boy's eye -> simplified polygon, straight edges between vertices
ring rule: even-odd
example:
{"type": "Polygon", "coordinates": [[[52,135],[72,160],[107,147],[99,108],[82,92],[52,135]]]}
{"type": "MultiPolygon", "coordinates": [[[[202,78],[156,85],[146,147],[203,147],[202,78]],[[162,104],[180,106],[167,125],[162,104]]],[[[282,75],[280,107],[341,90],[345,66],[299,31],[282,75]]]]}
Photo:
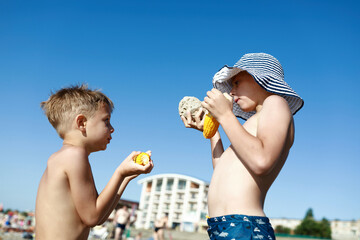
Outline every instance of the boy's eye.
{"type": "Polygon", "coordinates": [[[109,127],[110,125],[110,119],[106,119],[105,122],[106,126],[109,127]]]}

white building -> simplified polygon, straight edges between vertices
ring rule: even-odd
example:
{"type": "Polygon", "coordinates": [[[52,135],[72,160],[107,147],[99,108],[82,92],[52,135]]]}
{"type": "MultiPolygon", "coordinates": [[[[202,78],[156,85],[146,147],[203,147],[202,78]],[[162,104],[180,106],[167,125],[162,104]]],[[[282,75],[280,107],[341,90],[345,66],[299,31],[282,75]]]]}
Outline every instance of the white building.
{"type": "MultiPolygon", "coordinates": [[[[360,240],[360,220],[354,220],[350,221],[342,220],[332,220],[331,222],[330,220],[331,227],[331,231],[332,239],[335,240],[360,240]]],[[[302,220],[297,219],[275,218],[271,218],[270,221],[274,229],[278,226],[280,225],[284,227],[290,228],[293,232],[297,226],[301,224],[302,220]]]]}
{"type": "Polygon", "coordinates": [[[168,227],[190,232],[196,231],[200,231],[207,228],[206,217],[208,212],[207,203],[207,196],[209,183],[189,176],[177,174],[159,174],[142,179],[137,182],[142,185],[142,189],[139,206],[139,210],[135,226],[138,228],[144,228],[148,229],[153,227],[155,220],[162,217],[166,212],[168,215],[168,227]]]}
{"type": "Polygon", "coordinates": [[[292,230],[294,230],[297,226],[301,224],[302,220],[296,219],[278,218],[271,218],[270,221],[271,224],[274,229],[278,226],[281,226],[289,228],[292,230]]]}
{"type": "Polygon", "coordinates": [[[333,220],[335,221],[331,221],[332,239],[339,240],[356,240],[360,239],[360,220],[345,221],[337,220],[333,220]]]}

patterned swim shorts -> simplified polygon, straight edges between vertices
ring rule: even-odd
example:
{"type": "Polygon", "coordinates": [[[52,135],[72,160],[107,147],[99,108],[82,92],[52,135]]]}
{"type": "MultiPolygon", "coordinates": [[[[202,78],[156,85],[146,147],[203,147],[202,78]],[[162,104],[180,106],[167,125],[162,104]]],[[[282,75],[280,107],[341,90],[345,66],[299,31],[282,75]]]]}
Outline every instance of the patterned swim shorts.
{"type": "Polygon", "coordinates": [[[207,219],[208,225],[208,234],[211,240],[248,240],[252,239],[267,240],[275,240],[274,231],[267,217],[250,216],[233,214],[235,215],[228,215],[217,217],[207,219]]]}

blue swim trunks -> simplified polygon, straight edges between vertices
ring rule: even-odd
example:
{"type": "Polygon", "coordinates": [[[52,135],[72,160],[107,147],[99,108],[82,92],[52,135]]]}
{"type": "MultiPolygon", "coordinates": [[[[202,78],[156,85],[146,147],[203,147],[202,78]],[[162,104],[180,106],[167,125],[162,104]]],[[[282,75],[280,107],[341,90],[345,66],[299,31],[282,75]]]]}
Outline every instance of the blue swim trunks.
{"type": "Polygon", "coordinates": [[[248,240],[252,239],[267,240],[275,240],[274,231],[267,217],[250,216],[233,214],[235,215],[228,215],[206,219],[209,227],[207,231],[210,238],[210,240],[248,240]]]}

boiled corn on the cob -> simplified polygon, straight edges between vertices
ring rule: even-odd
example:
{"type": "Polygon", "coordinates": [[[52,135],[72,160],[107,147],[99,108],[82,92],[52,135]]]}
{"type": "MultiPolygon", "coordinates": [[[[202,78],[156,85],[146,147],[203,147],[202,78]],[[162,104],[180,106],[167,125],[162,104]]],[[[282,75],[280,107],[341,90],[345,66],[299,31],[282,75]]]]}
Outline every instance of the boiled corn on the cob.
{"type": "MultiPolygon", "coordinates": [[[[209,113],[207,113],[204,120],[203,133],[204,137],[208,139],[213,137],[217,131],[219,126],[219,122],[209,113]]],[[[227,93],[225,93],[223,94],[228,101],[232,102],[232,97],[227,93]]]]}
{"type": "Polygon", "coordinates": [[[215,134],[217,131],[219,126],[219,122],[209,113],[207,114],[206,115],[204,121],[203,132],[203,136],[207,139],[212,138],[215,134]]]}
{"type": "Polygon", "coordinates": [[[142,152],[133,159],[135,163],[142,165],[144,165],[144,166],[149,163],[150,159],[151,159],[149,155],[146,153],[142,152]]]}

